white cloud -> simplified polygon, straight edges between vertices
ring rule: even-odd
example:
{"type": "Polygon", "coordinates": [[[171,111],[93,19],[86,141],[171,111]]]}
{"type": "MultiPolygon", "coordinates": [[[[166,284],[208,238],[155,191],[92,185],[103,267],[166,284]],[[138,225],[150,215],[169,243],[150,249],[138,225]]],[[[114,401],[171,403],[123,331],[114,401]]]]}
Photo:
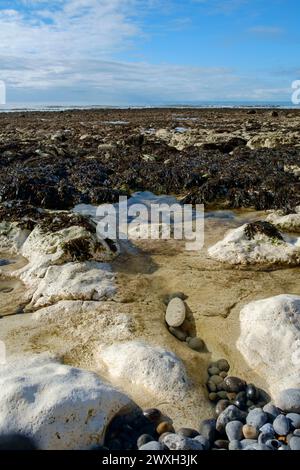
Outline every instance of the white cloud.
{"type": "Polygon", "coordinates": [[[249,32],[257,35],[268,36],[281,36],[285,32],[283,28],[278,27],[274,26],[254,26],[256,27],[249,28],[248,31],[249,32]]]}

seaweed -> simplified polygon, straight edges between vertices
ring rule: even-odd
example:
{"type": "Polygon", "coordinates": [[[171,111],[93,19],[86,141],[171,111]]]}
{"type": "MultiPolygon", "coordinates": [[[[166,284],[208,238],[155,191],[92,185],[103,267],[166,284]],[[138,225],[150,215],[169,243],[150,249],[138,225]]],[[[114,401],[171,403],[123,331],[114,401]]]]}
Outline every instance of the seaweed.
{"type": "Polygon", "coordinates": [[[262,234],[274,240],[284,241],[283,240],[283,238],[281,234],[276,227],[272,224],[268,222],[264,221],[255,221],[257,222],[252,222],[246,225],[245,229],[244,229],[247,239],[250,240],[254,239],[255,235],[258,234],[262,234]]]}

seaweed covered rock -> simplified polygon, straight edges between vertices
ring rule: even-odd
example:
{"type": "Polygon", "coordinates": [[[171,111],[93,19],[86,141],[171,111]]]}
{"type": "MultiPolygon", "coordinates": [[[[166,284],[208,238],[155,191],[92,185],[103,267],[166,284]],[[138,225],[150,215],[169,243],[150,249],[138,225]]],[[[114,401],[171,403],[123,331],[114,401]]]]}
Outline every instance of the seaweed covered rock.
{"type": "Polygon", "coordinates": [[[252,264],[281,265],[298,265],[300,262],[300,238],[291,239],[282,235],[272,224],[262,221],[258,221],[250,224],[246,224],[236,229],[230,231],[225,235],[224,239],[208,249],[208,253],[210,257],[219,261],[231,264],[239,264],[243,265],[252,264]]]}

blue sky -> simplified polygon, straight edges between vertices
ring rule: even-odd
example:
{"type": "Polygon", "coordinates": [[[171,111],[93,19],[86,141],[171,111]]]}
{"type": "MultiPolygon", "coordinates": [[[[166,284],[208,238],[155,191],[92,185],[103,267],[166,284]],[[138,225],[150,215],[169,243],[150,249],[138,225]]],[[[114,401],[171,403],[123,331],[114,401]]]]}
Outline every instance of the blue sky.
{"type": "Polygon", "coordinates": [[[56,104],[60,103],[122,105],[185,103],[207,101],[290,101],[292,80],[300,79],[300,32],[299,27],[300,5],[298,0],[54,0],[18,0],[14,1],[0,0],[0,80],[7,82],[8,102],[56,104]]]}

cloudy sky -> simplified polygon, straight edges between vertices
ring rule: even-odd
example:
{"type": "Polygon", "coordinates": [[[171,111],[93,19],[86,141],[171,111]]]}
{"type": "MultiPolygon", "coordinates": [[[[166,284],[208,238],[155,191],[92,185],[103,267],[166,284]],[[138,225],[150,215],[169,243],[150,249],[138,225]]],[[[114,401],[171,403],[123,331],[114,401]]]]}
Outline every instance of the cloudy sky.
{"type": "Polygon", "coordinates": [[[12,1],[0,0],[0,79],[6,82],[8,103],[136,105],[200,102],[204,100],[215,101],[235,100],[270,101],[290,101],[292,80],[300,79],[300,31],[299,27],[300,5],[298,0],[51,0],[20,0],[12,1]]]}

